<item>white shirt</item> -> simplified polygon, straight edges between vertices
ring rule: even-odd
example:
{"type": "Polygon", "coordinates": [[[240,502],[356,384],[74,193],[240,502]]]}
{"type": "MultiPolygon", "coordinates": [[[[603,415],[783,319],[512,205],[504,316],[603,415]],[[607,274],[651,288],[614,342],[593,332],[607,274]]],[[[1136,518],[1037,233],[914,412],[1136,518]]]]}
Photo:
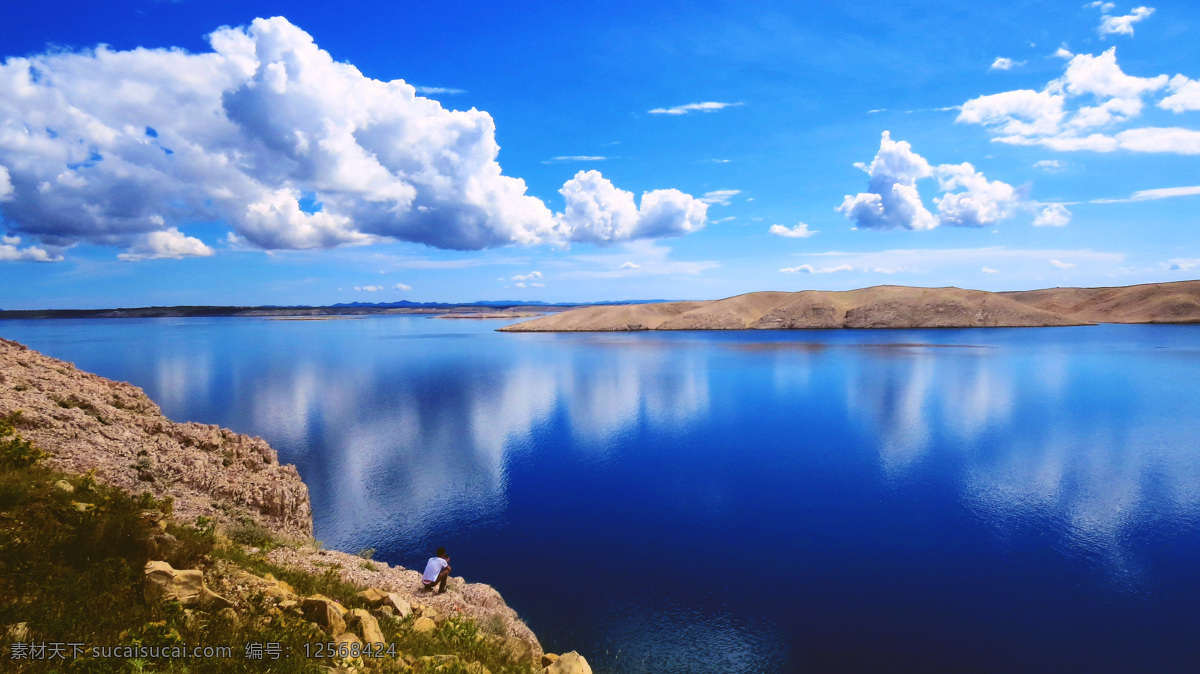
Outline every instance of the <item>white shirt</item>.
{"type": "Polygon", "coordinates": [[[436,581],[442,570],[448,566],[447,560],[435,556],[429,559],[426,568],[422,577],[423,581],[428,582],[436,581]]]}

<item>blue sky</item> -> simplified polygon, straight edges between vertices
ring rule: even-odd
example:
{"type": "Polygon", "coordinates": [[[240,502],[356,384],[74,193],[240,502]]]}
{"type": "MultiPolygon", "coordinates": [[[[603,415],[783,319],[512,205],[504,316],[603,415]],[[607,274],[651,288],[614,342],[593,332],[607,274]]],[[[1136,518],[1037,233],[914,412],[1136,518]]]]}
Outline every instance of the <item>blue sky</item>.
{"type": "Polygon", "coordinates": [[[0,279],[3,308],[69,308],[185,304],[322,304],[353,301],[594,300],[642,298],[712,298],[759,290],[846,289],[886,283],[1004,290],[1064,285],[1119,285],[1200,278],[1200,6],[1181,2],[1145,6],[1102,3],[631,3],[230,3],[178,2],[78,3],[8,2],[0,34],[0,279]]]}

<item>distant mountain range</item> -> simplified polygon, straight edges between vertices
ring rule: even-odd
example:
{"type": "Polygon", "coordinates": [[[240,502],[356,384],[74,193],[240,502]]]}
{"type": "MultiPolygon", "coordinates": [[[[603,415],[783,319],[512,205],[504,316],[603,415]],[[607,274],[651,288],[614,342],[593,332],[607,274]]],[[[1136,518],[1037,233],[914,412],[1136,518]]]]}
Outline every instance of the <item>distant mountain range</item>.
{"type": "Polygon", "coordinates": [[[328,306],[211,306],[207,305],[189,306],[85,309],[0,310],[0,319],[83,318],[138,318],[254,316],[261,317],[405,314],[476,313],[483,311],[522,309],[550,312],[585,306],[609,306],[627,304],[655,304],[669,300],[638,300],[584,303],[553,304],[534,301],[504,300],[490,300],[466,303],[415,302],[405,300],[385,303],[341,303],[328,306]]]}

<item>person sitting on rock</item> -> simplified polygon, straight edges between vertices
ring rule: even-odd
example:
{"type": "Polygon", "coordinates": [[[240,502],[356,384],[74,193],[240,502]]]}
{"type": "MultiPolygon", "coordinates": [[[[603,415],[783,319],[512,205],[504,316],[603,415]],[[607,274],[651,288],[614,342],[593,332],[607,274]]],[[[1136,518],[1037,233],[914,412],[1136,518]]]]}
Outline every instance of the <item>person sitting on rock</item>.
{"type": "Polygon", "coordinates": [[[424,573],[422,579],[424,588],[431,591],[436,584],[438,587],[438,593],[444,593],[446,589],[446,583],[451,571],[449,563],[449,558],[444,547],[439,547],[436,552],[436,556],[429,559],[424,573]]]}

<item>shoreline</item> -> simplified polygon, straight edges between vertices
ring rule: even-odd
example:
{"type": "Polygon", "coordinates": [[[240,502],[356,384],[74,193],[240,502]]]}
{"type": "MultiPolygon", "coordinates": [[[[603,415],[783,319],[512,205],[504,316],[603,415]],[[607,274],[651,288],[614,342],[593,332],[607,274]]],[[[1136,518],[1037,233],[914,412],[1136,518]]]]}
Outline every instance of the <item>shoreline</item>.
{"type": "Polygon", "coordinates": [[[538,638],[492,586],[468,582],[462,577],[451,577],[444,595],[421,591],[418,571],[365,558],[348,552],[321,549],[312,536],[312,511],[307,487],[292,464],[279,464],[276,452],[262,438],[245,436],[217,426],[168,420],[140,388],[86,372],[13,341],[0,338],[0,418],[20,410],[19,433],[47,453],[46,466],[67,474],[93,476],[97,482],[115,487],[133,496],[144,491],[157,500],[171,499],[174,521],[188,526],[211,521],[225,531],[249,524],[263,528],[283,543],[271,550],[247,549],[275,564],[315,574],[335,572],[343,582],[389,591],[415,606],[426,606],[432,615],[466,617],[481,624],[502,625],[503,638],[518,640],[535,664],[544,653],[538,638]]]}

